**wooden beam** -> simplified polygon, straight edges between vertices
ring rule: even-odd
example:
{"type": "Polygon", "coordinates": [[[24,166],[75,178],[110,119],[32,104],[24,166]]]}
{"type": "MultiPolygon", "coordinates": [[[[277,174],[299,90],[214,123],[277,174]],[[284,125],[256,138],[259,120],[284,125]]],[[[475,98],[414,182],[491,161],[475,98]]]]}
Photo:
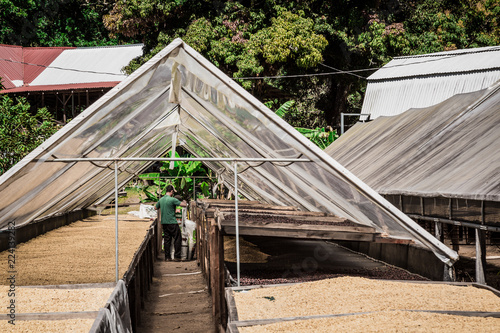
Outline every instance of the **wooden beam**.
{"type": "MultiPolygon", "coordinates": [[[[239,234],[242,235],[261,236],[268,237],[279,237],[305,239],[345,240],[348,241],[364,241],[373,242],[375,241],[375,237],[379,235],[378,233],[373,233],[350,230],[346,230],[347,227],[341,227],[345,230],[336,230],[332,228],[324,228],[324,226],[302,226],[297,226],[292,224],[289,226],[283,226],[273,224],[275,225],[267,225],[264,227],[260,226],[242,225],[239,226],[239,234]]],[[[224,233],[230,235],[235,235],[235,226],[223,226],[224,233]]]]}
{"type": "MultiPolygon", "coordinates": [[[[374,227],[372,227],[361,225],[351,226],[316,224],[283,223],[266,223],[243,221],[240,220],[239,223],[240,228],[242,227],[253,228],[270,229],[285,230],[308,231],[329,232],[350,232],[373,233],[373,234],[378,233],[374,227]]],[[[234,220],[221,220],[221,225],[224,229],[228,228],[235,227],[235,224],[234,220]]]]}
{"type": "Polygon", "coordinates": [[[386,237],[378,236],[376,237],[375,238],[375,242],[378,243],[382,243],[401,244],[414,244],[414,241],[410,239],[399,239],[386,237]]]}
{"type": "Polygon", "coordinates": [[[233,291],[231,288],[226,288],[225,291],[225,296],[227,307],[228,319],[228,323],[236,321],[238,321],[238,314],[234,298],[233,291]]]}
{"type": "Polygon", "coordinates": [[[155,222],[156,230],[156,242],[157,246],[156,251],[156,256],[160,256],[162,251],[162,241],[163,239],[162,234],[161,217],[160,210],[157,210],[157,216],[158,216],[155,222]]]}

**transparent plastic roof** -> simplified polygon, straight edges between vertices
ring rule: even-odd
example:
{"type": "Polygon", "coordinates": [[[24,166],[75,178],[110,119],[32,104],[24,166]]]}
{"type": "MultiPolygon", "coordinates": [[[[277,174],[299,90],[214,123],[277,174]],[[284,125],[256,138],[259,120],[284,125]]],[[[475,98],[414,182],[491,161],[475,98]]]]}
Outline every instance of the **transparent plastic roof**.
{"type": "MultiPolygon", "coordinates": [[[[311,162],[281,163],[238,163],[239,193],[252,200],[259,200],[273,204],[298,206],[301,210],[329,212],[374,227],[381,232],[392,237],[412,239],[428,247],[444,262],[452,262],[459,257],[456,253],[441,243],[321,150],[224,74],[181,40],[177,39],[72,121],[0,178],[0,228],[5,228],[10,220],[19,225],[44,217],[88,207],[100,203],[114,192],[114,162],[46,162],[57,158],[140,157],[161,157],[172,147],[172,137],[177,137],[176,143],[198,157],[227,158],[302,158],[311,162]]],[[[118,185],[123,185],[149,166],[152,162],[120,161],[118,185]]],[[[230,187],[234,186],[233,164],[227,162],[205,162],[230,187]]]]}

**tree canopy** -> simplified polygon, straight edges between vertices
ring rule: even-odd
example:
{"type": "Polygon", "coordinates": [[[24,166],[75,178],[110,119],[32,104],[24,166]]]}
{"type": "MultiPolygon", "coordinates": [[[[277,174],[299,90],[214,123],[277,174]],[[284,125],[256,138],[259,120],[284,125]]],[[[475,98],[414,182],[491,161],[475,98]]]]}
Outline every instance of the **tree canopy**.
{"type": "Polygon", "coordinates": [[[0,42],[19,45],[44,46],[72,45],[77,46],[104,45],[134,40],[144,42],[146,53],[126,68],[130,73],[176,38],[180,37],[263,102],[275,109],[287,101],[296,101],[284,118],[294,126],[311,128],[331,126],[338,127],[340,112],[359,112],[366,86],[366,77],[396,56],[410,55],[500,44],[500,34],[498,22],[500,15],[500,0],[345,0],[325,1],[243,0],[237,1],[189,0],[0,0],[0,42]],[[336,73],[340,70],[348,71],[359,70],[352,74],[336,73]]]}
{"type": "Polygon", "coordinates": [[[381,67],[395,56],[410,55],[499,44],[500,33],[497,21],[500,13],[500,0],[423,0],[411,1],[385,0],[287,1],[273,0],[251,1],[209,1],[155,0],[133,1],[117,0],[109,14],[103,17],[108,31],[142,40],[146,44],[148,52],[144,57],[131,64],[129,71],[133,70],[179,36],[233,78],[262,77],[258,80],[242,79],[237,81],[264,102],[269,102],[277,108],[287,100],[295,100],[294,109],[287,114],[287,121],[299,127],[338,126],[340,112],[359,112],[366,83],[365,78],[374,70],[366,70],[353,75],[310,76],[289,78],[267,78],[273,76],[283,76],[324,73],[339,70],[355,70],[381,67]]]}
{"type": "Polygon", "coordinates": [[[116,36],[110,36],[102,21],[102,16],[111,10],[113,3],[105,0],[0,0],[0,43],[24,46],[89,46],[112,45],[120,43],[121,39],[116,36]]]}

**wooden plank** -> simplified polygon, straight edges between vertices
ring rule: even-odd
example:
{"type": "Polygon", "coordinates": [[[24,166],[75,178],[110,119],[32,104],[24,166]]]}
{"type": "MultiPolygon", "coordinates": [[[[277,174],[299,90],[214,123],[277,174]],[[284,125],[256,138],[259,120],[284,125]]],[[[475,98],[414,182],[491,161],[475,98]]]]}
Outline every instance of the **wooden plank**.
{"type": "Polygon", "coordinates": [[[116,286],[116,282],[110,282],[106,283],[100,283],[80,284],[76,284],[54,285],[40,285],[24,286],[20,286],[20,288],[26,288],[47,289],[88,289],[93,288],[91,289],[102,288],[113,288],[116,286]]]}
{"type": "Polygon", "coordinates": [[[156,231],[156,239],[157,243],[156,254],[158,256],[160,256],[162,252],[162,241],[163,237],[162,236],[161,216],[161,212],[159,209],[157,212],[158,217],[159,218],[155,219],[156,231]]]}
{"type": "Polygon", "coordinates": [[[129,302],[129,307],[133,332],[137,332],[137,327],[136,312],[137,314],[136,306],[137,302],[136,301],[135,283],[133,274],[131,274],[132,278],[128,284],[127,287],[127,291],[129,302]]]}
{"type": "Polygon", "coordinates": [[[135,315],[136,325],[140,327],[141,321],[141,300],[140,289],[141,283],[140,278],[140,274],[138,274],[137,269],[134,269],[133,276],[134,274],[134,282],[135,302],[134,308],[135,312],[135,315]]]}
{"type": "Polygon", "coordinates": [[[473,286],[477,288],[488,290],[495,294],[496,296],[500,297],[500,291],[490,286],[484,284],[476,283],[472,283],[473,286]]]}
{"type": "Polygon", "coordinates": [[[218,258],[219,261],[218,266],[219,270],[218,285],[219,301],[220,307],[221,325],[226,328],[227,322],[227,311],[225,299],[225,277],[224,254],[224,239],[223,235],[217,225],[216,231],[218,250],[219,255],[218,258]]]}
{"type": "Polygon", "coordinates": [[[399,311],[417,312],[421,312],[434,313],[452,315],[458,316],[473,317],[487,317],[500,318],[500,312],[495,312],[473,311],[462,311],[442,310],[401,310],[399,311]]]}
{"type": "Polygon", "coordinates": [[[238,321],[238,314],[234,298],[233,289],[234,288],[226,288],[225,291],[225,296],[227,307],[227,313],[228,323],[238,321]]]}
{"type": "MultiPolygon", "coordinates": [[[[314,217],[324,217],[329,216],[339,218],[334,215],[321,212],[313,212],[293,210],[279,210],[277,209],[273,211],[269,210],[260,209],[248,208],[243,207],[243,208],[238,207],[239,214],[258,215],[276,215],[280,214],[281,215],[291,216],[314,217]]],[[[220,208],[219,206],[219,210],[227,215],[234,214],[235,210],[231,208],[220,208]]]]}
{"type": "MultiPolygon", "coordinates": [[[[16,313],[15,318],[17,320],[27,321],[30,320],[42,320],[46,321],[53,320],[79,319],[95,319],[100,311],[79,311],[77,312],[59,312],[37,313],[16,313]]],[[[0,314],[0,320],[9,320],[11,319],[8,314],[0,314]]]]}
{"type": "Polygon", "coordinates": [[[219,247],[217,243],[217,237],[216,232],[218,231],[218,227],[214,219],[210,219],[209,240],[210,262],[210,290],[212,298],[212,313],[215,321],[216,329],[220,323],[221,319],[220,314],[220,294],[218,289],[219,279],[219,269],[220,271],[219,262],[219,247]]]}
{"type": "MultiPolygon", "coordinates": [[[[355,241],[362,241],[373,242],[375,238],[378,234],[372,233],[356,232],[325,230],[316,230],[312,229],[302,230],[290,228],[271,228],[267,227],[263,228],[246,226],[241,226],[239,229],[239,235],[273,237],[295,238],[300,239],[317,239],[332,240],[355,241]]],[[[224,229],[225,234],[231,235],[235,235],[235,227],[231,226],[226,226],[224,229]]]]}
{"type": "Polygon", "coordinates": [[[338,314],[316,315],[307,316],[289,317],[271,318],[267,319],[263,319],[249,320],[233,322],[237,327],[241,327],[272,324],[274,323],[291,321],[304,320],[316,319],[325,318],[339,317],[369,314],[374,312],[358,312],[356,313],[346,313],[338,314]]]}
{"type": "MultiPolygon", "coordinates": [[[[296,207],[290,206],[276,206],[265,204],[244,204],[240,205],[240,201],[238,201],[238,208],[250,211],[264,212],[268,212],[281,211],[291,213],[296,212],[300,212],[304,213],[304,211],[299,211],[296,207]]],[[[236,202],[232,201],[225,204],[210,205],[209,208],[218,208],[223,209],[229,211],[234,210],[236,202]]],[[[312,212],[307,212],[310,213],[312,212]]]]}
{"type": "Polygon", "coordinates": [[[376,237],[375,238],[375,242],[378,243],[382,243],[401,244],[414,244],[414,241],[410,239],[399,239],[387,237],[378,236],[376,237]]]}
{"type": "MultiPolygon", "coordinates": [[[[275,217],[280,218],[284,218],[288,220],[299,221],[310,221],[321,222],[340,223],[344,223],[349,222],[361,226],[365,226],[365,225],[353,222],[347,219],[331,215],[317,215],[319,216],[312,215],[284,214],[278,213],[280,214],[258,213],[248,213],[243,211],[239,211],[240,220],[246,220],[251,219],[254,215],[257,219],[268,218],[273,218],[275,217]],[[243,213],[244,217],[242,218],[243,213]]],[[[225,220],[234,220],[234,212],[227,212],[221,211],[222,219],[225,220]]]]}
{"type": "Polygon", "coordinates": [[[232,323],[228,323],[226,331],[226,333],[239,333],[239,330],[237,326],[235,325],[237,324],[232,323]]]}
{"type": "MultiPolygon", "coordinates": [[[[285,230],[301,230],[305,231],[312,230],[329,232],[327,231],[340,232],[352,232],[373,233],[377,233],[376,229],[372,227],[360,225],[352,226],[313,224],[306,224],[284,223],[265,223],[255,222],[239,221],[239,227],[242,228],[242,227],[253,228],[285,230]]],[[[235,221],[221,220],[221,225],[223,229],[228,228],[235,227],[235,221]]]]}

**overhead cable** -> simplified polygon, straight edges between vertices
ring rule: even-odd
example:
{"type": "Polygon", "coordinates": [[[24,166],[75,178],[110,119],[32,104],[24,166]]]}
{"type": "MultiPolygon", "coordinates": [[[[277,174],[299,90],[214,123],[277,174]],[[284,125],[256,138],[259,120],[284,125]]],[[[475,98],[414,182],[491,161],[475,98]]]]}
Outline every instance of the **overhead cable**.
{"type": "Polygon", "coordinates": [[[4,61],[14,63],[32,66],[34,66],[53,69],[70,71],[77,72],[87,73],[96,74],[103,74],[108,75],[123,76],[124,74],[113,73],[109,72],[103,72],[87,70],[84,70],[69,68],[60,67],[56,66],[52,66],[37,64],[29,63],[20,61],[16,61],[11,59],[0,58],[0,61],[4,61]]]}

